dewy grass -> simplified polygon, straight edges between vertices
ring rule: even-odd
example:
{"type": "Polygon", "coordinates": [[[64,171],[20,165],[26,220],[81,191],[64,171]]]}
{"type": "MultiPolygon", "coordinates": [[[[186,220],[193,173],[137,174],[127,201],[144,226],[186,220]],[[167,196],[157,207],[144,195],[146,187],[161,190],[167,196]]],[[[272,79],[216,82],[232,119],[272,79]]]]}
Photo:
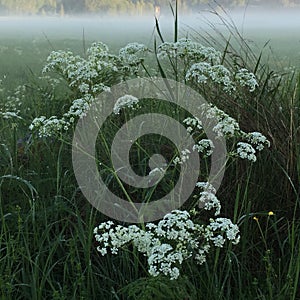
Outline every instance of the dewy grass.
{"type": "MultiPolygon", "coordinates": [[[[210,236],[211,249],[202,265],[198,266],[191,259],[203,248],[195,247],[196,239],[183,239],[177,249],[186,249],[185,255],[192,254],[183,265],[177,264],[181,254],[169,251],[170,235],[174,249],[176,244],[175,235],[184,234],[183,230],[179,231],[178,225],[193,226],[188,220],[176,222],[168,229],[163,225],[175,216],[189,216],[185,212],[175,212],[161,223],[143,225],[136,232],[152,237],[148,240],[166,245],[164,249],[150,247],[148,259],[131,244],[121,247],[118,255],[101,255],[96,249],[99,245],[94,239],[93,229],[101,223],[107,225],[109,220],[90,206],[78,188],[72,171],[70,155],[71,125],[68,131],[58,132],[50,137],[39,137],[29,132],[28,128],[32,120],[43,115],[47,118],[66,112],[74,100],[81,97],[85,87],[71,87],[52,73],[45,79],[32,78],[25,85],[9,91],[4,81],[5,91],[1,91],[0,164],[0,299],[214,299],[296,299],[300,297],[299,288],[300,253],[299,192],[300,165],[299,146],[299,108],[300,104],[299,77],[297,73],[277,74],[252,53],[247,45],[243,45],[243,52],[236,52],[228,43],[227,50],[221,55],[220,63],[233,74],[234,56],[240,64],[254,74],[259,86],[252,92],[237,85],[238,94],[234,98],[224,90],[225,75],[222,81],[216,81],[211,70],[204,74],[209,82],[192,82],[193,86],[202,90],[215,105],[226,112],[212,108],[218,115],[222,126],[217,127],[228,137],[228,146],[232,151],[225,178],[217,194],[220,200],[210,197],[213,211],[222,203],[222,217],[230,218],[239,226],[240,242],[236,245],[225,243],[221,236],[210,236]],[[255,142],[252,146],[257,155],[257,163],[252,163],[242,158],[236,161],[238,140],[231,140],[232,135],[260,131],[270,140],[271,146],[259,152],[255,142]],[[152,274],[161,273],[156,277],[148,276],[148,262],[158,267],[151,269],[152,274]],[[163,256],[157,261],[163,249],[169,254],[170,262],[163,256]],[[172,265],[164,269],[163,262],[170,264],[172,258],[172,265]],[[6,112],[16,113],[17,117],[6,112]]],[[[158,197],[173,186],[167,179],[179,173],[172,161],[181,156],[166,140],[148,137],[139,140],[132,152],[132,162],[136,171],[142,174],[150,172],[148,162],[151,155],[162,148],[166,151],[171,171],[164,173],[166,177],[163,185],[150,192],[130,190],[130,195],[151,201],[151,197],[158,197]],[[151,150],[154,141],[157,146],[151,150]]],[[[102,133],[108,135],[106,142],[110,141],[122,122],[141,111],[154,110],[169,114],[174,108],[152,102],[153,106],[145,106],[133,111],[123,106],[117,119],[112,117],[102,133]]],[[[164,72],[169,75],[180,66],[180,57],[171,57],[173,47],[185,49],[176,31],[173,41],[160,48],[169,49],[165,60],[159,57],[160,66],[154,73],[164,72]]],[[[222,226],[215,220],[209,222],[209,210],[192,209],[200,196],[205,197],[201,187],[208,187],[203,179],[199,185],[196,200],[185,206],[194,222],[212,226],[222,226]]],[[[206,137],[200,134],[201,127],[196,120],[189,120],[185,126],[200,140],[206,137]]],[[[93,48],[99,55],[109,57],[109,62],[119,64],[118,55],[112,56],[102,44],[93,48]]],[[[180,72],[189,70],[190,58],[183,62],[184,68],[178,70],[177,78],[185,78],[180,72]]],[[[112,189],[118,191],[118,185],[110,179],[111,174],[105,170],[104,174],[112,189]]],[[[118,230],[133,232],[134,228],[119,224],[118,230]]],[[[109,73],[107,86],[119,78],[109,73]]],[[[121,75],[133,75],[125,72],[137,66],[128,64],[121,75]]],[[[99,153],[99,160],[107,158],[109,148],[103,153],[99,153]]],[[[181,123],[189,117],[179,110],[181,123]]],[[[198,45],[185,39],[185,44],[189,47],[198,45]]],[[[254,153],[243,148],[243,157],[254,153]]],[[[80,103],[76,102],[73,113],[78,111],[80,103]]],[[[135,236],[136,242],[141,244],[140,236],[135,236]]],[[[253,143],[253,136],[249,137],[247,143],[253,143]]],[[[106,235],[99,235],[98,240],[102,241],[106,235]]],[[[146,67],[144,61],[137,60],[146,67]]]]}

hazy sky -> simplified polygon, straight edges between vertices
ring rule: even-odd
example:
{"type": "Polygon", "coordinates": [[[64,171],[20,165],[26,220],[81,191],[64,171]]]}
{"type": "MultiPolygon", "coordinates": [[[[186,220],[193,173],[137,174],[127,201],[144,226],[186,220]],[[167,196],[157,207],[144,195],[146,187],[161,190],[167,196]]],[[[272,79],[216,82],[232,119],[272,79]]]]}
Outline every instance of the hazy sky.
{"type": "MultiPolygon", "coordinates": [[[[84,28],[86,33],[93,35],[98,32],[112,35],[121,33],[129,35],[133,31],[138,31],[146,33],[152,30],[154,25],[154,18],[150,16],[131,18],[121,17],[105,17],[68,17],[64,18],[56,17],[0,17],[0,32],[1,36],[14,35],[24,35],[28,36],[45,33],[51,36],[69,36],[74,38],[82,35],[82,29],[84,28]]],[[[251,29],[277,29],[282,30],[299,29],[300,33],[300,13],[296,12],[283,13],[282,11],[275,11],[267,13],[261,11],[257,12],[246,11],[245,16],[242,12],[238,13],[230,13],[230,16],[234,21],[238,28],[246,30],[251,29]]],[[[183,28],[186,25],[198,28],[202,27],[207,28],[206,19],[212,22],[221,28],[220,21],[216,16],[206,13],[198,13],[191,16],[180,16],[179,20],[183,28]]],[[[167,30],[172,30],[172,19],[163,14],[160,17],[162,29],[167,30]]]]}

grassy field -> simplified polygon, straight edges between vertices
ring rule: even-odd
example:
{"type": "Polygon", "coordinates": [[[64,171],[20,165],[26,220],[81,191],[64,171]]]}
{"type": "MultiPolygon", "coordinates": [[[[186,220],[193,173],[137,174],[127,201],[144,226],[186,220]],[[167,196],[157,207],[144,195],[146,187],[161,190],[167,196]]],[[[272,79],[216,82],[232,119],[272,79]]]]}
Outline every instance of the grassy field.
{"type": "MultiPolygon", "coordinates": [[[[85,99],[79,82],[72,85],[67,70],[72,64],[66,59],[61,67],[54,68],[45,74],[40,73],[51,50],[70,50],[89,61],[87,50],[95,40],[102,40],[112,49],[111,54],[118,54],[118,49],[133,41],[142,42],[152,50],[148,53],[150,66],[139,60],[137,73],[141,76],[165,75],[174,79],[185,81],[186,77],[177,58],[167,57],[164,61],[153,49],[153,28],[128,35],[105,31],[103,35],[86,30],[84,38],[81,29],[77,28],[74,34],[68,33],[68,39],[50,32],[29,34],[23,38],[9,34],[0,38],[0,262],[0,299],[191,299],[283,299],[300,299],[299,277],[300,267],[300,148],[300,138],[299,42],[283,33],[275,35],[271,45],[275,53],[268,52],[260,58],[259,48],[241,38],[233,30],[231,41],[227,43],[231,28],[226,33],[214,32],[210,37],[199,31],[191,31],[190,36],[204,45],[209,44],[221,51],[222,64],[233,73],[236,67],[246,68],[255,74],[258,85],[253,93],[242,87],[237,88],[236,94],[228,94],[213,82],[201,85],[194,82],[188,83],[209,101],[237,120],[241,129],[246,132],[262,132],[270,142],[271,146],[258,153],[256,163],[230,156],[222,184],[217,193],[222,205],[221,216],[230,219],[240,227],[240,241],[236,246],[229,242],[222,247],[213,247],[203,264],[199,266],[191,259],[187,259],[181,267],[179,278],[172,280],[161,274],[157,277],[150,276],[147,270],[147,259],[131,244],[115,255],[100,255],[92,230],[102,222],[109,221],[107,217],[92,207],[82,194],[75,179],[71,158],[71,145],[74,129],[73,123],[67,131],[58,132],[53,129],[53,135],[40,137],[36,131],[30,132],[29,127],[34,118],[42,116],[62,118],[75,99],[85,99]]],[[[139,140],[133,151],[132,161],[138,174],[146,174],[149,155],[165,148],[166,157],[175,157],[166,141],[151,136],[150,140],[139,140]]],[[[130,66],[131,73],[117,73],[110,70],[100,71],[92,84],[102,83],[109,87],[125,78],[135,77],[134,66],[130,66]]],[[[138,113],[129,109],[116,118],[110,119],[100,138],[103,144],[109,141],[124,121],[138,113]]],[[[158,198],[172,187],[168,178],[151,193],[124,187],[133,199],[158,198]]],[[[141,112],[154,111],[167,114],[174,108],[154,103],[141,107],[141,112]]],[[[111,179],[108,166],[103,175],[112,190],[120,194],[124,192],[116,180],[111,179]]],[[[207,222],[211,214],[201,209],[194,221],[207,222]]],[[[227,140],[228,151],[234,153],[238,135],[227,140]]],[[[174,43],[179,37],[171,31],[176,27],[176,21],[165,39],[174,43]]],[[[263,45],[265,34],[249,34],[259,45],[263,45]]],[[[109,162],[109,150],[100,154],[98,160],[109,162]]],[[[192,59],[186,55],[183,66],[191,66],[192,59]]],[[[191,210],[196,207],[192,197],[190,206],[185,205],[184,209],[191,210]]],[[[183,26],[179,28],[180,35],[184,37],[187,29],[183,26]]],[[[174,167],[166,176],[174,176],[178,170],[174,167]]],[[[157,44],[161,43],[157,27],[155,33],[157,44]]],[[[176,116],[186,115],[176,110],[176,116]]],[[[103,57],[111,62],[107,54],[103,57]]]]}

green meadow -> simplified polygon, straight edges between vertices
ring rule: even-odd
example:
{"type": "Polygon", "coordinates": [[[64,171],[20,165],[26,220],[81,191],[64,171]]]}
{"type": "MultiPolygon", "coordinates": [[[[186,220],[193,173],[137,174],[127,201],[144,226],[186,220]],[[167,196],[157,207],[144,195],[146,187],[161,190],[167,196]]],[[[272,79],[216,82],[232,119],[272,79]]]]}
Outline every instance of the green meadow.
{"type": "MultiPolygon", "coordinates": [[[[300,113],[300,91],[299,84],[300,42],[297,28],[256,30],[252,28],[243,32],[225,21],[221,30],[207,27],[203,29],[196,24],[177,23],[175,10],[174,18],[159,25],[147,17],[147,23],[130,21],[126,27],[116,20],[109,22],[90,20],[81,24],[78,20],[62,21],[58,18],[49,20],[50,31],[39,19],[30,28],[29,21],[15,20],[16,28],[10,28],[0,19],[0,36],[0,300],[38,299],[170,299],[191,300],[195,299],[228,300],[236,299],[287,300],[300,299],[300,113]],[[149,261],[132,240],[121,246],[116,256],[110,252],[103,256],[98,250],[93,228],[110,219],[91,205],[82,193],[76,180],[72,164],[72,139],[77,119],[72,123],[65,115],[76,99],[86,99],[87,95],[94,97],[98,91],[90,92],[99,83],[107,87],[137,76],[150,78],[157,76],[174,79],[185,83],[203,95],[205,99],[236,120],[241,128],[230,135],[225,135],[228,155],[224,178],[216,194],[222,206],[220,216],[231,219],[239,228],[240,241],[236,244],[229,239],[221,246],[212,245],[202,265],[197,265],[193,259],[196,249],[187,241],[183,241],[191,255],[177,266],[181,275],[171,280],[165,271],[154,277],[148,269],[149,261]],[[184,52],[181,57],[159,48],[164,42],[180,43],[180,38],[187,38],[206,47],[213,47],[221,54],[219,63],[232,73],[245,68],[255,76],[257,84],[253,91],[242,84],[229,94],[223,87],[222,82],[212,78],[200,83],[185,71],[198,61],[184,52]],[[242,140],[244,132],[260,132],[270,142],[270,146],[255,152],[255,161],[238,157],[237,144],[242,140]],[[149,50],[138,50],[146,57],[136,59],[134,64],[125,63],[118,50],[133,42],[143,43],[149,50]],[[77,73],[76,62],[81,66],[98,61],[118,66],[118,71],[113,71],[103,64],[96,77],[87,80],[84,73],[77,73]],[[42,116],[50,120],[53,115],[68,129],[57,128],[49,122],[30,127],[34,119],[42,116]],[[104,42],[110,50],[103,48],[89,50],[93,42],[104,42]],[[57,54],[47,60],[51,51],[73,51],[71,55],[57,54]],[[82,83],[88,82],[88,92],[82,90],[82,83]],[[80,75],[71,78],[71,70],[80,75]],[[41,72],[47,64],[49,71],[41,72]]],[[[148,191],[121,184],[112,168],[108,144],[124,122],[140,112],[157,112],[170,115],[173,111],[180,122],[191,115],[175,107],[153,101],[135,110],[125,107],[119,115],[111,117],[99,136],[99,152],[97,158],[105,167],[101,175],[112,191],[133,201],[154,201],[172,189],[181,167],[172,163],[179,154],[170,141],[151,136],[139,139],[131,151],[133,168],[141,177],[149,173],[148,158],[162,150],[168,164],[164,179],[148,191]]],[[[192,221],[203,225],[216,216],[209,211],[198,207],[199,191],[195,191],[182,209],[190,212],[192,221]]],[[[202,155],[201,182],[205,180],[211,162],[208,156],[202,155]]],[[[114,221],[120,226],[129,226],[124,222],[114,221]]],[[[212,64],[212,58],[202,60],[212,64]]],[[[145,224],[141,223],[140,228],[145,230],[145,224]]],[[[232,82],[237,79],[232,74],[232,82]]],[[[197,139],[205,137],[198,134],[197,139]]]]}

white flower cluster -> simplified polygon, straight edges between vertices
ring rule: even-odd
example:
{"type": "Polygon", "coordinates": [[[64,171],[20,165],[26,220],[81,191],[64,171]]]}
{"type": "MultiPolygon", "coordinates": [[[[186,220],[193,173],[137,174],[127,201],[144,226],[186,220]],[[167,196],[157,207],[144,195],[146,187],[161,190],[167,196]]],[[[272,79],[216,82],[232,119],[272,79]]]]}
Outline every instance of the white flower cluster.
{"type": "Polygon", "coordinates": [[[203,129],[201,119],[200,121],[198,117],[189,117],[183,120],[183,124],[187,125],[187,131],[190,133],[196,130],[197,129],[198,131],[203,129]]]}
{"type": "Polygon", "coordinates": [[[67,131],[70,127],[75,121],[76,119],[84,117],[91,104],[94,99],[93,97],[87,94],[81,98],[73,101],[70,107],[68,112],[64,113],[62,117],[60,118],[56,116],[51,116],[49,119],[44,116],[38,117],[33,120],[29,127],[29,130],[37,132],[39,137],[50,137],[54,135],[59,135],[63,131],[67,131]]]}
{"type": "Polygon", "coordinates": [[[121,109],[126,108],[126,107],[129,108],[134,109],[137,107],[139,100],[139,99],[131,95],[125,95],[119,98],[118,98],[114,106],[113,110],[114,114],[119,114],[121,109]]]}
{"type": "Polygon", "coordinates": [[[144,60],[145,56],[149,51],[150,53],[150,49],[148,48],[143,44],[138,43],[134,42],[129,44],[123,48],[119,50],[119,57],[125,66],[127,66],[128,70],[134,74],[137,72],[141,64],[144,60]]]}
{"type": "MultiPolygon", "coordinates": [[[[220,232],[220,231],[226,234],[226,238],[231,241],[234,245],[235,244],[239,243],[240,237],[238,234],[239,233],[239,229],[237,225],[232,223],[233,222],[229,219],[225,218],[217,218],[216,220],[212,219],[210,219],[210,223],[208,226],[209,230],[210,229],[214,232],[220,232]]],[[[215,246],[220,247],[224,246],[222,245],[216,245],[215,243],[215,246]]],[[[211,240],[215,240],[214,236],[211,240]]],[[[220,236],[218,234],[217,238],[220,236]]]]}
{"type": "Polygon", "coordinates": [[[255,162],[257,158],[256,157],[255,153],[256,153],[255,149],[250,144],[242,142],[239,142],[237,145],[237,154],[240,158],[244,159],[248,159],[250,161],[255,162]]]}
{"type": "Polygon", "coordinates": [[[68,112],[64,114],[65,119],[66,119],[71,123],[69,124],[74,123],[75,119],[79,117],[80,118],[81,118],[86,115],[86,113],[94,99],[89,95],[85,95],[85,96],[79,99],[75,99],[70,107],[68,112]]]}
{"type": "Polygon", "coordinates": [[[209,211],[214,209],[215,211],[215,216],[219,215],[221,210],[221,204],[219,200],[216,196],[216,190],[213,185],[212,185],[208,182],[197,182],[196,187],[198,187],[202,189],[202,190],[199,195],[199,207],[209,211]]]}
{"type": "Polygon", "coordinates": [[[165,42],[161,44],[158,48],[157,53],[158,53],[158,57],[162,58],[169,57],[173,58],[178,57],[182,59],[186,59],[188,61],[207,61],[212,62],[217,64],[220,63],[221,57],[221,53],[212,47],[206,47],[200,44],[201,43],[194,42],[189,39],[181,39],[177,42],[173,43],[169,42],[165,42]]]}
{"type": "Polygon", "coordinates": [[[55,71],[62,75],[63,77],[68,83],[71,88],[77,88],[83,94],[89,93],[94,95],[97,92],[101,92],[105,86],[106,78],[118,75],[119,58],[117,56],[109,54],[109,49],[104,43],[94,43],[87,51],[87,58],[85,59],[78,55],[74,55],[71,51],[53,51],[47,59],[47,64],[43,69],[43,73],[51,71],[55,71]],[[94,93],[94,90],[96,85],[98,87],[94,93]]]}
{"type": "Polygon", "coordinates": [[[249,133],[245,133],[244,135],[244,138],[256,148],[256,150],[261,151],[266,147],[270,147],[270,143],[265,136],[258,132],[253,132],[249,133]]]}
{"type": "Polygon", "coordinates": [[[189,158],[189,154],[191,153],[189,149],[185,149],[181,151],[181,154],[179,158],[178,156],[174,158],[173,162],[176,166],[177,164],[181,165],[184,164],[189,158]]]}
{"type": "Polygon", "coordinates": [[[34,129],[38,131],[38,136],[42,138],[43,137],[50,137],[54,135],[59,135],[64,129],[64,131],[68,130],[70,124],[65,121],[62,119],[60,119],[55,116],[51,116],[50,118],[46,118],[44,115],[40,117],[34,119],[29,127],[30,131],[34,129]]]}
{"type": "Polygon", "coordinates": [[[239,130],[239,126],[236,120],[228,115],[219,121],[217,125],[214,126],[213,131],[216,132],[218,136],[232,137],[236,135],[236,131],[237,133],[239,130]]]}
{"type": "Polygon", "coordinates": [[[1,115],[3,119],[22,119],[22,117],[21,117],[15,112],[6,111],[4,112],[0,111],[0,117],[1,115]]]}
{"type": "MultiPolygon", "coordinates": [[[[189,117],[185,119],[184,119],[182,123],[187,126],[186,128],[187,132],[194,135],[199,134],[203,132],[203,128],[201,120],[200,121],[198,117],[189,117]]],[[[196,151],[203,154],[204,157],[207,157],[213,154],[214,145],[212,141],[208,139],[202,139],[196,143],[193,147],[193,151],[196,151]]],[[[188,157],[186,154],[189,154],[184,152],[185,156],[184,161],[178,157],[175,158],[175,164],[185,162],[188,157]]]]}
{"type": "Polygon", "coordinates": [[[245,133],[240,129],[237,121],[221,110],[216,107],[212,106],[207,110],[207,117],[208,119],[213,117],[217,119],[218,123],[213,127],[213,131],[219,136],[222,136],[226,138],[231,137],[235,137],[239,139],[245,140],[248,142],[238,142],[236,146],[236,151],[232,153],[240,158],[245,159],[254,162],[257,160],[256,155],[256,151],[261,151],[266,147],[270,147],[270,143],[264,135],[258,132],[245,133]]]}
{"type": "MultiPolygon", "coordinates": [[[[19,115],[22,109],[21,107],[25,98],[25,95],[26,89],[25,85],[18,85],[11,93],[11,94],[6,97],[5,96],[5,100],[2,107],[1,105],[0,108],[0,117],[1,115],[3,119],[21,119],[23,118],[19,115]]],[[[0,92],[4,92],[4,88],[2,91],[0,88],[0,92]]],[[[0,84],[1,86],[2,82],[0,79],[0,84]]]]}
{"type": "Polygon", "coordinates": [[[187,72],[185,78],[188,81],[192,81],[198,83],[203,83],[205,84],[210,80],[215,83],[223,86],[224,91],[230,92],[236,89],[230,77],[231,74],[229,70],[222,65],[211,65],[210,63],[204,62],[199,62],[201,63],[196,63],[192,65],[190,69],[187,72]]]}
{"type": "Polygon", "coordinates": [[[243,68],[239,70],[238,70],[236,74],[235,75],[235,80],[242,86],[248,87],[250,92],[253,92],[256,88],[258,85],[258,83],[254,74],[248,71],[247,69],[243,68]]]}
{"type": "Polygon", "coordinates": [[[201,207],[203,206],[205,210],[210,210],[215,209],[215,216],[219,215],[220,214],[221,206],[220,202],[213,192],[204,191],[200,193],[199,202],[199,206],[201,207]]]}
{"type": "Polygon", "coordinates": [[[214,186],[208,182],[197,182],[196,185],[196,187],[198,187],[202,189],[204,191],[209,192],[215,194],[216,192],[216,190],[214,186]]]}
{"type": "Polygon", "coordinates": [[[188,71],[186,72],[185,79],[192,82],[205,84],[209,81],[223,86],[223,90],[229,94],[236,90],[238,86],[245,87],[249,88],[250,93],[254,91],[258,85],[255,75],[246,69],[240,69],[233,75],[227,68],[222,65],[213,65],[209,63],[205,62],[199,62],[192,65],[188,71]]]}
{"type": "Polygon", "coordinates": [[[209,105],[208,107],[203,106],[204,112],[206,114],[206,118],[209,119],[215,119],[219,122],[213,127],[213,130],[217,135],[222,137],[229,138],[236,136],[238,136],[241,132],[238,122],[233,118],[231,117],[222,110],[213,105],[209,105]]]}
{"type": "Polygon", "coordinates": [[[198,153],[202,153],[204,157],[208,157],[212,155],[214,147],[214,146],[213,142],[209,139],[202,139],[196,143],[193,147],[193,151],[197,151],[198,153]]]}
{"type": "Polygon", "coordinates": [[[212,246],[219,247],[223,247],[226,239],[236,244],[239,240],[239,231],[238,226],[232,223],[229,219],[219,218],[215,220],[211,219],[207,226],[195,223],[191,220],[190,215],[187,211],[175,210],[170,213],[166,214],[163,219],[156,224],[152,223],[146,224],[145,229],[141,229],[135,225],[124,226],[116,225],[111,221],[103,223],[94,229],[95,238],[99,245],[97,249],[102,255],[106,255],[109,248],[112,254],[117,254],[119,249],[131,243],[136,249],[147,257],[149,274],[154,277],[162,274],[168,277],[172,280],[178,278],[180,274],[180,267],[185,260],[190,259],[194,259],[196,263],[203,264],[209,251],[212,246]]]}

